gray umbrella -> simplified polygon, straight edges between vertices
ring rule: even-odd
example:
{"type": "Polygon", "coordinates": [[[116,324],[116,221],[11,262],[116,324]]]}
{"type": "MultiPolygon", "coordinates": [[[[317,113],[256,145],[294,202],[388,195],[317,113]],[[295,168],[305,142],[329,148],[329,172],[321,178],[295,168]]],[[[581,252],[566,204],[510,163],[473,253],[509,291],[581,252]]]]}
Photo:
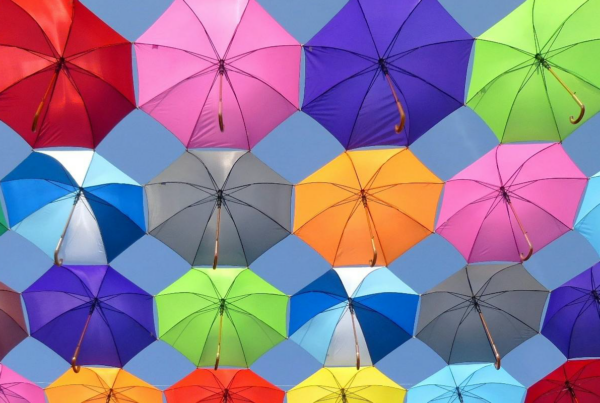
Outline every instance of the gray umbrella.
{"type": "Polygon", "coordinates": [[[291,201],[292,185],[249,152],[241,151],[187,151],[169,167],[146,185],[149,213],[149,233],[167,245],[194,266],[212,265],[216,269],[217,263],[233,266],[247,266],[290,233],[291,219],[291,201]]]}
{"type": "Polygon", "coordinates": [[[527,340],[539,333],[541,318],[547,297],[549,292],[519,264],[493,264],[491,265],[471,265],[467,266],[422,296],[417,337],[431,347],[449,364],[472,362],[494,362],[499,370],[502,357],[527,340]]]}

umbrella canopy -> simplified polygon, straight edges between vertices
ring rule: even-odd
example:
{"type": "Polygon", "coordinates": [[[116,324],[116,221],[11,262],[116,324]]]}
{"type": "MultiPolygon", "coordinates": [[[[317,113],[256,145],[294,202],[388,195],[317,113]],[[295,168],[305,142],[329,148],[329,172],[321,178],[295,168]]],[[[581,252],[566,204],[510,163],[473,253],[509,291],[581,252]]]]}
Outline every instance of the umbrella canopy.
{"type": "Polygon", "coordinates": [[[117,123],[136,107],[133,85],[131,43],[113,30],[89,10],[78,0],[0,0],[0,61],[0,66],[3,73],[0,79],[0,119],[21,135],[28,144],[35,148],[48,147],[80,147],[95,148],[117,123]]]}
{"type": "Polygon", "coordinates": [[[526,271],[522,264],[468,265],[422,296],[417,333],[417,337],[427,344],[449,364],[472,362],[494,362],[499,369],[501,358],[518,346],[539,333],[541,319],[548,293],[546,289],[526,271]]]}
{"type": "Polygon", "coordinates": [[[600,357],[600,314],[600,262],[551,292],[550,298],[543,327],[542,334],[555,344],[560,351],[568,358],[600,357]]]}
{"type": "Polygon", "coordinates": [[[0,282],[0,359],[2,359],[17,345],[28,336],[19,293],[6,285],[0,282]]]}
{"type": "Polygon", "coordinates": [[[217,264],[236,266],[247,266],[290,233],[292,185],[262,162],[251,153],[238,151],[188,151],[164,171],[146,185],[149,213],[149,233],[167,245],[192,265],[212,265],[216,268],[217,264]]]}
{"type": "Polygon", "coordinates": [[[362,265],[388,265],[407,250],[432,233],[437,208],[443,182],[435,175],[408,149],[380,149],[345,152],[297,185],[295,191],[295,214],[294,233],[317,251],[333,266],[362,265]]]}
{"type": "Polygon", "coordinates": [[[194,268],[156,296],[158,314],[160,339],[171,345],[184,355],[198,367],[215,365],[216,370],[220,363],[227,366],[248,367],[266,352],[286,338],[286,317],[288,297],[248,269],[228,269],[218,270],[194,268]]]}
{"type": "Polygon", "coordinates": [[[78,364],[122,367],[138,353],[155,340],[152,296],[138,287],[109,266],[54,266],[24,292],[23,297],[27,310],[31,335],[49,347],[71,364],[76,373],[79,369],[78,364]]]}
{"type": "Polygon", "coordinates": [[[583,235],[590,243],[594,247],[599,254],[600,252],[600,208],[598,208],[600,205],[600,172],[598,172],[589,179],[585,194],[576,220],[575,229],[583,235]]]}
{"type": "Polygon", "coordinates": [[[233,403],[237,402],[254,403],[283,403],[285,392],[267,381],[248,369],[222,369],[217,371],[206,369],[196,369],[195,371],[169,388],[164,391],[168,403],[233,403]]]}
{"type": "Polygon", "coordinates": [[[323,402],[358,403],[364,402],[389,403],[395,403],[404,401],[406,390],[394,382],[374,367],[368,367],[360,369],[339,367],[341,368],[323,368],[293,388],[288,393],[288,403],[312,403],[323,402]]]}
{"type": "Polygon", "coordinates": [[[473,69],[467,104],[483,118],[501,142],[540,141],[562,141],[584,122],[600,110],[600,76],[597,69],[597,60],[600,55],[600,45],[597,40],[600,34],[600,29],[594,17],[600,13],[600,2],[585,0],[528,0],[478,38],[476,42],[473,69]]]}
{"type": "Polygon", "coordinates": [[[1,207],[0,209],[0,235],[4,234],[7,230],[8,232],[8,225],[6,221],[4,213],[1,207]]]}
{"type": "Polygon", "coordinates": [[[444,368],[411,388],[408,393],[407,403],[476,403],[480,402],[493,403],[521,403],[526,392],[525,388],[503,369],[497,372],[491,364],[472,364],[470,365],[452,365],[444,368]]]}
{"type": "Polygon", "coordinates": [[[36,245],[49,256],[53,256],[56,266],[64,262],[70,264],[107,264],[145,234],[145,223],[142,187],[98,154],[87,151],[55,151],[33,152],[0,182],[5,199],[11,229],[18,233],[36,245]]]}
{"type": "Polygon", "coordinates": [[[346,149],[379,145],[408,146],[449,114],[463,105],[466,76],[473,39],[451,16],[437,0],[416,0],[391,2],[386,0],[351,0],[322,30],[305,45],[306,65],[306,83],[303,110],[328,129],[346,149]]]}
{"type": "Polygon", "coordinates": [[[331,270],[292,296],[290,303],[290,338],[308,351],[318,360],[326,366],[344,366],[356,364],[359,369],[361,364],[373,365],[412,337],[414,328],[419,297],[414,291],[387,269],[382,267],[351,267],[331,270]]]}
{"type": "Polygon", "coordinates": [[[46,394],[50,403],[163,403],[162,392],[158,389],[122,369],[112,368],[102,368],[84,367],[78,374],[68,371],[46,388],[46,394]]]}
{"type": "Polygon", "coordinates": [[[571,229],[586,184],[587,178],[570,158],[560,144],[522,144],[518,145],[500,145],[489,152],[447,182],[436,232],[452,243],[469,263],[496,261],[507,261],[516,262],[528,260],[531,255],[571,229]]]}
{"type": "Polygon", "coordinates": [[[0,364],[0,398],[3,403],[45,403],[44,391],[42,388],[13,371],[4,365],[0,364]]]}
{"type": "Polygon", "coordinates": [[[288,33],[254,0],[175,0],[163,15],[135,44],[140,82],[139,102],[141,108],[170,130],[187,148],[209,148],[216,147],[250,149],[288,117],[298,110],[301,45],[288,33]]]}
{"type": "Polygon", "coordinates": [[[573,360],[567,362],[538,382],[529,388],[525,403],[595,403],[600,401],[600,360],[573,360]]]}

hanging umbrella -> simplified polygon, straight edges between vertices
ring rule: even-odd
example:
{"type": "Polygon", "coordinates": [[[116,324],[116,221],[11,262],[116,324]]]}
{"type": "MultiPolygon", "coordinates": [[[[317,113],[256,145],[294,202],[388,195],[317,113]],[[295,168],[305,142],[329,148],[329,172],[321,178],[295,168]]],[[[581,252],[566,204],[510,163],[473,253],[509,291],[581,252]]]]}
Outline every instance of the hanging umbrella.
{"type": "Polygon", "coordinates": [[[320,402],[353,403],[369,402],[378,403],[392,403],[403,402],[406,394],[406,390],[394,382],[374,367],[368,367],[360,369],[339,367],[340,368],[324,368],[318,371],[288,392],[288,403],[315,403],[320,402]]]}
{"type": "Polygon", "coordinates": [[[358,370],[362,364],[373,365],[412,337],[414,328],[419,297],[415,292],[386,268],[378,267],[352,267],[331,270],[292,296],[290,303],[290,338],[308,351],[326,366],[340,366],[356,364],[358,370]]]}
{"type": "Polygon", "coordinates": [[[8,232],[8,225],[5,218],[4,213],[2,210],[2,208],[0,208],[0,235],[4,234],[7,230],[8,232]]]}
{"type": "Polygon", "coordinates": [[[122,369],[112,368],[102,368],[84,367],[78,374],[68,371],[46,388],[46,393],[49,403],[163,403],[162,394],[160,390],[122,369]]]}
{"type": "Polygon", "coordinates": [[[519,145],[499,145],[447,182],[436,232],[452,243],[469,263],[496,261],[507,261],[516,262],[528,260],[534,252],[539,250],[571,229],[587,179],[566,153],[560,144],[523,144],[519,145]]]}
{"type": "Polygon", "coordinates": [[[483,118],[501,142],[542,141],[562,141],[584,122],[600,110],[600,75],[597,70],[597,59],[600,55],[598,40],[600,33],[595,17],[600,13],[600,2],[584,0],[527,0],[514,11],[478,38],[476,42],[473,69],[467,104],[483,118]]]}
{"type": "Polygon", "coordinates": [[[598,172],[589,179],[585,194],[576,220],[575,229],[583,235],[590,243],[594,247],[599,254],[600,252],[600,228],[600,198],[600,172],[598,172]]]}
{"type": "Polygon", "coordinates": [[[375,150],[345,152],[297,185],[295,192],[295,214],[294,233],[317,251],[333,266],[356,265],[387,265],[413,246],[432,233],[438,203],[443,183],[407,149],[381,149],[375,150]]]}
{"type": "Polygon", "coordinates": [[[4,365],[0,364],[0,400],[4,403],[45,403],[44,392],[42,388],[13,371],[4,365]]]}
{"type": "Polygon", "coordinates": [[[595,403],[600,401],[600,360],[570,360],[529,388],[525,403],[595,403]]]}
{"type": "Polygon", "coordinates": [[[0,77],[0,119],[21,135],[29,145],[35,148],[50,147],[80,147],[95,148],[117,123],[135,108],[132,70],[131,43],[121,36],[91,12],[78,0],[0,0],[0,57],[3,73],[0,77]]]}
{"type": "Polygon", "coordinates": [[[288,33],[254,0],[175,0],[159,20],[135,43],[140,81],[139,101],[141,109],[156,119],[175,135],[188,148],[211,148],[216,147],[250,149],[288,117],[298,110],[301,49],[300,44],[288,33]]]}
{"type": "Polygon", "coordinates": [[[145,234],[145,222],[143,200],[143,188],[95,152],[87,151],[55,151],[33,152],[0,182],[5,199],[11,229],[29,240],[54,259],[55,266],[64,262],[71,264],[107,264],[145,234]]]}
{"type": "Polygon", "coordinates": [[[220,363],[227,366],[248,367],[266,352],[286,338],[286,316],[288,297],[253,273],[248,269],[228,269],[218,270],[194,268],[156,296],[158,314],[160,339],[171,345],[184,355],[198,367],[214,365],[216,371],[220,363]]]}
{"type": "Polygon", "coordinates": [[[390,1],[386,0],[350,0],[332,20],[304,46],[306,58],[306,82],[304,100],[302,109],[329,130],[346,149],[379,145],[391,145],[406,146],[411,144],[445,117],[463,105],[466,76],[473,39],[451,16],[437,0],[390,1]]]}
{"type": "Polygon", "coordinates": [[[526,271],[523,265],[489,264],[467,266],[422,296],[417,333],[417,337],[427,344],[449,364],[472,362],[495,362],[496,368],[500,368],[502,357],[538,333],[548,291],[526,271]]]}
{"type": "Polygon", "coordinates": [[[600,357],[600,306],[600,262],[553,291],[551,293],[542,331],[542,334],[555,344],[558,349],[568,358],[600,357]]]}
{"type": "Polygon", "coordinates": [[[248,369],[228,369],[215,371],[207,369],[196,369],[195,371],[169,388],[165,390],[167,403],[234,403],[238,402],[253,403],[283,403],[285,392],[267,381],[248,369]]]}
{"type": "Polygon", "coordinates": [[[19,293],[4,284],[0,282],[0,359],[2,359],[16,346],[28,336],[19,293]]]}
{"type": "Polygon", "coordinates": [[[167,245],[192,265],[212,265],[215,269],[218,264],[236,266],[247,266],[290,233],[292,185],[250,153],[238,151],[188,151],[164,171],[146,185],[149,213],[149,233],[167,245]]]}
{"type": "Polygon", "coordinates": [[[452,365],[444,368],[425,380],[412,387],[408,392],[407,403],[475,403],[479,402],[494,403],[521,403],[526,392],[525,388],[503,369],[499,371],[494,370],[493,364],[472,364],[470,365],[452,365]]]}
{"type": "Polygon", "coordinates": [[[23,296],[27,309],[31,335],[49,347],[71,364],[74,371],[79,373],[79,365],[102,365],[122,367],[138,353],[155,340],[154,329],[153,301],[151,296],[108,266],[54,266],[24,292],[23,296]]]}

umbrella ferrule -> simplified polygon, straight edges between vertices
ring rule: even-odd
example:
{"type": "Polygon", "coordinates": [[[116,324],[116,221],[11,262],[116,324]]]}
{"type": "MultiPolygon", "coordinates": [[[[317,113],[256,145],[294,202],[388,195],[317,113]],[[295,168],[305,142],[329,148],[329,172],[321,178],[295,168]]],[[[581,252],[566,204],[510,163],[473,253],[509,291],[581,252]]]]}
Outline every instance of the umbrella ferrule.
{"type": "Polygon", "coordinates": [[[219,74],[223,75],[225,72],[225,61],[226,60],[223,59],[219,60],[218,70],[219,74]]]}
{"type": "Polygon", "coordinates": [[[389,75],[389,71],[387,66],[386,61],[384,58],[380,58],[378,61],[378,63],[381,69],[384,74],[385,75],[389,75]]]}
{"type": "Polygon", "coordinates": [[[460,402],[460,403],[464,403],[464,399],[461,391],[459,387],[456,387],[456,393],[458,398],[460,402]]]}
{"type": "Polygon", "coordinates": [[[360,193],[361,200],[363,204],[364,207],[367,207],[368,205],[367,195],[365,190],[363,188],[360,193]]]}
{"type": "Polygon", "coordinates": [[[340,390],[340,395],[342,402],[343,403],[348,403],[346,392],[347,391],[343,388],[341,389],[340,390]]]}
{"type": "Polygon", "coordinates": [[[219,207],[220,208],[222,204],[224,196],[223,195],[223,189],[222,191],[221,189],[217,191],[216,198],[217,207],[219,207]]]}
{"type": "Polygon", "coordinates": [[[510,203],[511,202],[509,193],[505,187],[506,186],[501,186],[500,189],[500,191],[503,197],[506,201],[510,203]]]}
{"type": "Polygon", "coordinates": [[[99,300],[96,296],[93,301],[90,307],[89,315],[92,315],[96,308],[99,304],[99,300]]]}
{"type": "Polygon", "coordinates": [[[226,300],[221,298],[219,308],[219,312],[220,316],[223,316],[226,308],[226,300]]]}
{"type": "Polygon", "coordinates": [[[535,55],[535,58],[538,62],[540,64],[545,68],[548,69],[551,67],[546,59],[539,53],[535,55]]]}
{"type": "Polygon", "coordinates": [[[598,290],[594,289],[591,293],[596,302],[600,303],[600,293],[599,295],[598,290]]]}

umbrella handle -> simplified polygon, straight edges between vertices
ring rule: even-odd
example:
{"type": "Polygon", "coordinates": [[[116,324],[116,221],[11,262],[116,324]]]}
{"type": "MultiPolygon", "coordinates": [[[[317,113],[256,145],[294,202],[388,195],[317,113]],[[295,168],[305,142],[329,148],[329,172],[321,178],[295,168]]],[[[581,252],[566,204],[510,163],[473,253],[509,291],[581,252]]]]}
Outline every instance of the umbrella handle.
{"type": "Polygon", "coordinates": [[[219,93],[218,114],[218,118],[220,131],[223,132],[224,130],[223,109],[223,78],[224,72],[220,71],[219,74],[219,93]]]}
{"type": "Polygon", "coordinates": [[[71,363],[72,370],[76,373],[80,373],[80,366],[77,365],[77,362],[81,347],[83,341],[89,325],[92,317],[92,315],[96,305],[94,304],[91,308],[87,319],[81,334],[77,345],[72,358],[71,363]]]}
{"type": "Polygon", "coordinates": [[[533,245],[529,237],[527,232],[524,227],[511,201],[507,197],[507,202],[512,212],[516,219],[521,231],[522,232],[527,243],[529,248],[527,254],[525,255],[519,252],[520,257],[523,262],[527,261],[532,255],[534,251],[533,245]]]}
{"type": "Polygon", "coordinates": [[[221,204],[222,204],[220,200],[218,200],[217,205],[217,224],[215,242],[214,256],[213,263],[213,270],[216,270],[218,264],[219,252],[219,241],[220,233],[221,211],[221,204]]]}
{"type": "Polygon", "coordinates": [[[78,193],[74,200],[74,202],[70,213],[66,223],[60,237],[54,252],[54,264],[57,266],[62,266],[64,260],[59,258],[59,253],[63,243],[63,241],[69,226],[74,213],[74,211],[80,196],[80,193],[78,193]]]}
{"type": "Polygon", "coordinates": [[[31,129],[34,133],[37,131],[38,127],[39,118],[43,109],[47,99],[51,92],[53,92],[56,85],[59,73],[63,65],[64,61],[60,61],[57,65],[54,73],[51,80],[37,109],[34,116],[31,129]]]}
{"type": "Polygon", "coordinates": [[[486,322],[483,314],[479,306],[480,305],[476,305],[477,310],[482,324],[487,337],[495,357],[495,362],[494,366],[498,371],[501,367],[501,357],[499,353],[490,331],[486,322]]]}
{"type": "Polygon", "coordinates": [[[366,216],[368,226],[369,234],[371,238],[371,243],[373,254],[372,260],[369,260],[370,267],[374,267],[377,261],[378,255],[378,251],[376,245],[374,233],[372,226],[372,222],[373,220],[371,212],[368,203],[365,192],[361,191],[361,195],[362,201],[366,216]]]}
{"type": "Polygon", "coordinates": [[[580,123],[583,118],[585,114],[586,110],[585,106],[578,97],[567,85],[558,75],[549,64],[545,64],[544,66],[557,80],[570,95],[573,99],[578,105],[580,109],[579,117],[575,118],[572,116],[570,117],[570,121],[573,125],[580,123]]]}
{"type": "Polygon", "coordinates": [[[355,321],[355,315],[354,308],[350,303],[349,308],[349,309],[351,317],[353,332],[355,344],[356,358],[356,369],[359,370],[361,366],[360,361],[360,349],[359,347],[357,333],[355,321]]]}
{"type": "Polygon", "coordinates": [[[217,348],[216,359],[214,369],[215,371],[218,370],[220,360],[221,350],[222,335],[223,321],[224,310],[222,309],[221,308],[220,319],[219,327],[218,342],[217,348]]]}
{"type": "Polygon", "coordinates": [[[392,81],[388,73],[386,73],[385,76],[389,85],[395,101],[400,117],[400,123],[395,126],[395,133],[401,133],[405,126],[406,116],[402,105],[397,94],[392,81]]]}
{"type": "Polygon", "coordinates": [[[109,391],[109,395],[108,393],[106,401],[105,403],[110,403],[111,400],[113,395],[113,391],[112,387],[109,391]]]}

